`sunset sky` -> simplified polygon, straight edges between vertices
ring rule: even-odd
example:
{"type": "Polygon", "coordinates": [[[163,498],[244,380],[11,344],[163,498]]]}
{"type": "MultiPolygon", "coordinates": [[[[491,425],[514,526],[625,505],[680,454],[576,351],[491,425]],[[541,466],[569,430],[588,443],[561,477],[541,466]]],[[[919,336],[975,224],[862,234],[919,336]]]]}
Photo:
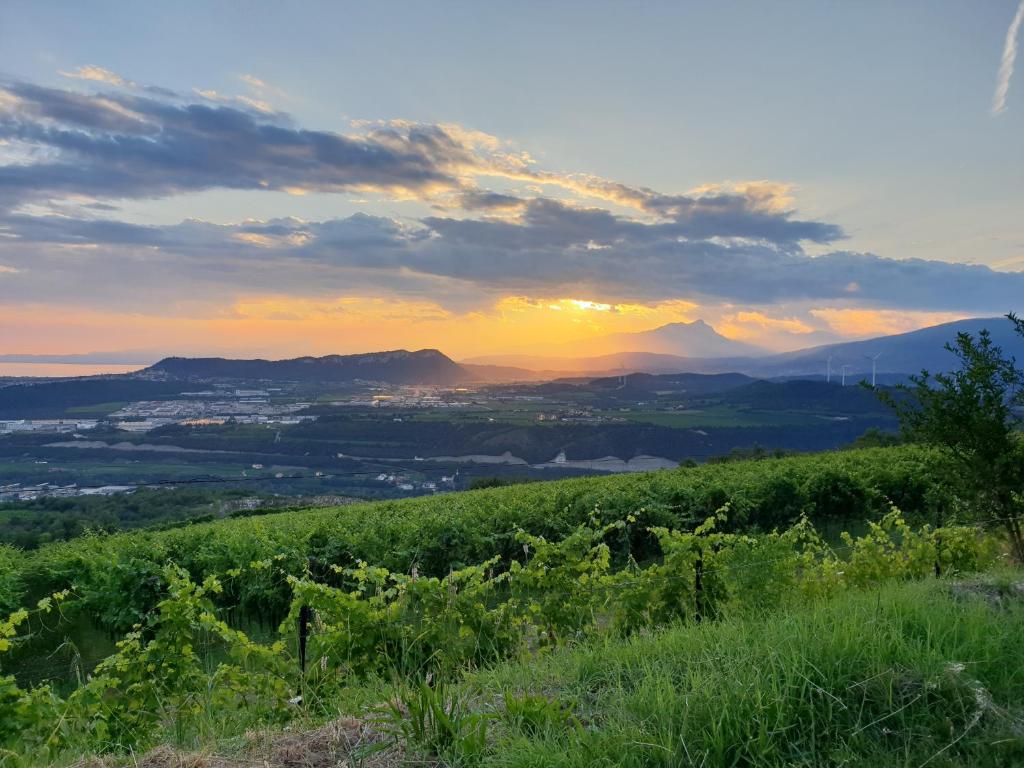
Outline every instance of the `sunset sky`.
{"type": "Polygon", "coordinates": [[[66,354],[102,351],[280,357],[434,346],[457,358],[495,352],[540,351],[567,342],[702,318],[727,336],[778,350],[907,330],[963,317],[1024,310],[1024,72],[1013,72],[1023,6],[1013,0],[929,2],[500,3],[45,3],[6,0],[0,7],[0,354],[66,354]]]}

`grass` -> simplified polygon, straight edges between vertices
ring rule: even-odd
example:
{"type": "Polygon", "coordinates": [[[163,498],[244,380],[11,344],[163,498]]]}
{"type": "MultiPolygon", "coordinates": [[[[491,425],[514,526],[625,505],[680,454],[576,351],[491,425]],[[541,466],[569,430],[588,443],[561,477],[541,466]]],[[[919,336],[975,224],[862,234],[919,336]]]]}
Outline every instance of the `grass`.
{"type": "Polygon", "coordinates": [[[983,594],[954,597],[947,583],[939,581],[889,586],[872,592],[850,593],[830,601],[765,618],[749,617],[681,627],[629,640],[606,640],[537,660],[500,666],[469,678],[465,691],[477,702],[491,702],[507,691],[541,694],[574,712],[575,721],[526,733],[510,727],[501,731],[483,764],[506,766],[842,766],[1000,766],[1024,764],[1024,604],[995,607],[983,594]]]}

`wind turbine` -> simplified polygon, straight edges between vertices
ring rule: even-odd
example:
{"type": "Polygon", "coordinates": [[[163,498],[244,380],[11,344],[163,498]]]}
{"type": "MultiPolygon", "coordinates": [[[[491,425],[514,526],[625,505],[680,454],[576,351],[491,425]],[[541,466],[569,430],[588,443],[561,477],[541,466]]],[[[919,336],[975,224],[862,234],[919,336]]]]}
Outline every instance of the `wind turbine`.
{"type": "Polygon", "coordinates": [[[826,383],[830,383],[831,379],[832,368],[831,365],[833,357],[834,356],[830,355],[826,358],[826,383]]]}
{"type": "Polygon", "coordinates": [[[876,378],[876,367],[877,361],[882,354],[881,352],[873,356],[869,355],[865,355],[864,357],[871,360],[872,364],[872,373],[871,386],[875,388],[876,378]]]}
{"type": "Polygon", "coordinates": [[[842,379],[842,386],[845,387],[846,383],[846,376],[848,369],[852,367],[849,365],[841,365],[842,379]]]}

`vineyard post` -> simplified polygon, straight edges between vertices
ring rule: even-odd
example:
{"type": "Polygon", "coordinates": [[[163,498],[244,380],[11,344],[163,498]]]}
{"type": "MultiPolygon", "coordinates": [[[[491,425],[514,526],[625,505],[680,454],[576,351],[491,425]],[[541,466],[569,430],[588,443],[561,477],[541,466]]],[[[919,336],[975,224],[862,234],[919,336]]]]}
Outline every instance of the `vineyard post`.
{"type": "Polygon", "coordinates": [[[695,571],[694,592],[695,614],[695,620],[698,624],[702,619],[702,605],[703,599],[702,595],[703,589],[703,557],[702,550],[699,545],[697,548],[697,557],[694,564],[695,571]]]}
{"type": "Polygon", "coordinates": [[[308,605],[302,605],[299,610],[298,621],[298,651],[300,671],[300,681],[304,680],[306,668],[306,651],[310,620],[310,609],[308,605]]]}

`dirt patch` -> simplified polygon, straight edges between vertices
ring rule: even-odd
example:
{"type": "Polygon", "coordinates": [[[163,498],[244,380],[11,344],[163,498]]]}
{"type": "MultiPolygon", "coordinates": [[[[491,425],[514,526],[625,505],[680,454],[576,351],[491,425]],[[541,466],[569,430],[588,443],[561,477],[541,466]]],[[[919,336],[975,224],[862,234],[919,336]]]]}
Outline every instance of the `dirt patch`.
{"type": "MultiPolygon", "coordinates": [[[[407,764],[402,750],[365,722],[356,718],[342,718],[308,732],[252,732],[246,735],[246,744],[230,756],[211,751],[185,752],[166,746],[158,748],[130,763],[137,768],[395,768],[407,764]]],[[[77,768],[113,768],[124,763],[108,759],[92,759],[79,764],[77,768]]]]}

